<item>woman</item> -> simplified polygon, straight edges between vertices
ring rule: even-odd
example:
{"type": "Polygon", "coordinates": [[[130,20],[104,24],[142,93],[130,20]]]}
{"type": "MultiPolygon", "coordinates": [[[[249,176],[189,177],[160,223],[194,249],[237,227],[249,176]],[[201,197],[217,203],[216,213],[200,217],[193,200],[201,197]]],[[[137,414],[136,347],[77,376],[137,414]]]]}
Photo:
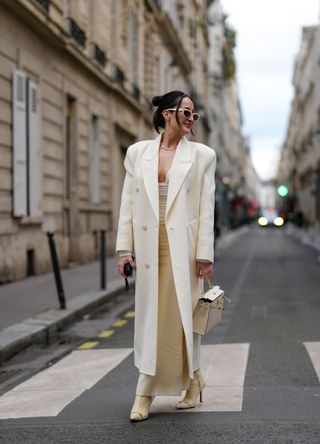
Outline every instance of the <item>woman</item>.
{"type": "Polygon", "coordinates": [[[126,172],[121,201],[116,248],[118,255],[118,272],[124,277],[124,265],[129,262],[136,272],[135,323],[134,348],[135,364],[140,371],[135,398],[130,417],[133,422],[148,419],[150,406],[154,396],[165,395],[179,395],[182,390],[186,390],[185,398],[175,406],[180,409],[195,407],[205,385],[199,369],[200,336],[193,333],[192,315],[201,291],[199,278],[208,279],[213,272],[214,176],[216,159],[214,151],[205,145],[188,141],[186,136],[192,133],[194,123],[201,116],[194,112],[194,103],[188,95],[180,91],[173,91],[161,96],[154,97],[152,103],[156,108],[153,121],[155,130],[160,134],[156,139],[136,143],[128,148],[124,164],[126,172]]]}

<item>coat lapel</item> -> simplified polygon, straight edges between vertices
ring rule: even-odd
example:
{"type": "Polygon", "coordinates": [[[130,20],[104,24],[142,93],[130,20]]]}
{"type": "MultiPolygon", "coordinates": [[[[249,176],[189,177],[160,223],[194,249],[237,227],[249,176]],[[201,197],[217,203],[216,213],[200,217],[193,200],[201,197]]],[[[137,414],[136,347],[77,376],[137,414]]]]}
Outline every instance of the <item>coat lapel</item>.
{"type": "Polygon", "coordinates": [[[178,144],[177,149],[170,172],[170,177],[169,182],[167,202],[166,209],[166,218],[170,210],[179,190],[180,190],[182,184],[192,165],[191,154],[191,146],[188,140],[184,136],[178,144]]]}
{"type": "MultiPolygon", "coordinates": [[[[142,170],[146,191],[156,217],[159,221],[159,201],[158,178],[158,167],[159,157],[158,152],[161,138],[161,134],[151,142],[146,149],[142,159],[143,161],[142,170]]],[[[186,137],[182,137],[177,147],[177,149],[170,171],[170,176],[166,209],[166,217],[170,210],[178,192],[186,176],[192,165],[191,154],[191,146],[186,137]]]]}
{"type": "Polygon", "coordinates": [[[161,138],[161,133],[157,138],[150,142],[150,143],[146,149],[142,159],[143,163],[142,168],[143,177],[146,191],[156,217],[159,221],[159,206],[158,183],[158,156],[159,146],[161,138]]]}

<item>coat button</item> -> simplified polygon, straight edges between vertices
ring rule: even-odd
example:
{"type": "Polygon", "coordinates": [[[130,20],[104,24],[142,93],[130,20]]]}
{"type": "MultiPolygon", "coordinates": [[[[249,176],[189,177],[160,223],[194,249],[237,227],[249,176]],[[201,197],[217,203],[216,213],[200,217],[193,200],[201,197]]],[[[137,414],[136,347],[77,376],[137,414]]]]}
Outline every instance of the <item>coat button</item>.
{"type": "Polygon", "coordinates": [[[190,188],[188,188],[187,191],[188,194],[190,192],[190,188]]]}
{"type": "Polygon", "coordinates": [[[145,232],[147,230],[147,226],[145,225],[143,225],[142,228],[145,232]]]}
{"type": "Polygon", "coordinates": [[[145,263],[145,268],[150,268],[150,264],[149,263],[145,263]]]}

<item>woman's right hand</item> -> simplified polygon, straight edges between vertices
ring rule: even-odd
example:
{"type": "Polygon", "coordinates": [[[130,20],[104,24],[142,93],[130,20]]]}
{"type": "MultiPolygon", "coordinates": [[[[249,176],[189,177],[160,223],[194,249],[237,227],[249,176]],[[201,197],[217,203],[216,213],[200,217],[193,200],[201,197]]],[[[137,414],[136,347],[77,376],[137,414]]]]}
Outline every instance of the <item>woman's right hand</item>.
{"type": "Polygon", "coordinates": [[[126,255],[128,256],[119,256],[118,259],[118,270],[119,274],[125,278],[127,277],[124,273],[124,265],[127,263],[129,263],[132,267],[134,271],[136,268],[135,263],[131,255],[126,255]]]}

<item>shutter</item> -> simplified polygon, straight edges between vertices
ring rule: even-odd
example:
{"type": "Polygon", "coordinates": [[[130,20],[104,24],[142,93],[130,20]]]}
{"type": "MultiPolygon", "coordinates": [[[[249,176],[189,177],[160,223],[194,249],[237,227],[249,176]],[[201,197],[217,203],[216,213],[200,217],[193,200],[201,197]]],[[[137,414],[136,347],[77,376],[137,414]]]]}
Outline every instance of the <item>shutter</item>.
{"type": "Polygon", "coordinates": [[[27,196],[26,175],[27,171],[26,166],[26,149],[27,145],[26,136],[26,74],[18,70],[13,73],[13,215],[19,217],[27,215],[27,196]]]}
{"type": "Polygon", "coordinates": [[[39,133],[38,110],[38,86],[32,81],[28,79],[28,97],[27,106],[28,110],[27,129],[27,181],[27,204],[28,214],[31,216],[35,216],[39,214],[39,146],[39,133]]]}
{"type": "Polygon", "coordinates": [[[90,197],[92,203],[100,203],[100,143],[99,124],[99,120],[97,116],[92,116],[91,125],[91,142],[90,165],[90,197]]]}

